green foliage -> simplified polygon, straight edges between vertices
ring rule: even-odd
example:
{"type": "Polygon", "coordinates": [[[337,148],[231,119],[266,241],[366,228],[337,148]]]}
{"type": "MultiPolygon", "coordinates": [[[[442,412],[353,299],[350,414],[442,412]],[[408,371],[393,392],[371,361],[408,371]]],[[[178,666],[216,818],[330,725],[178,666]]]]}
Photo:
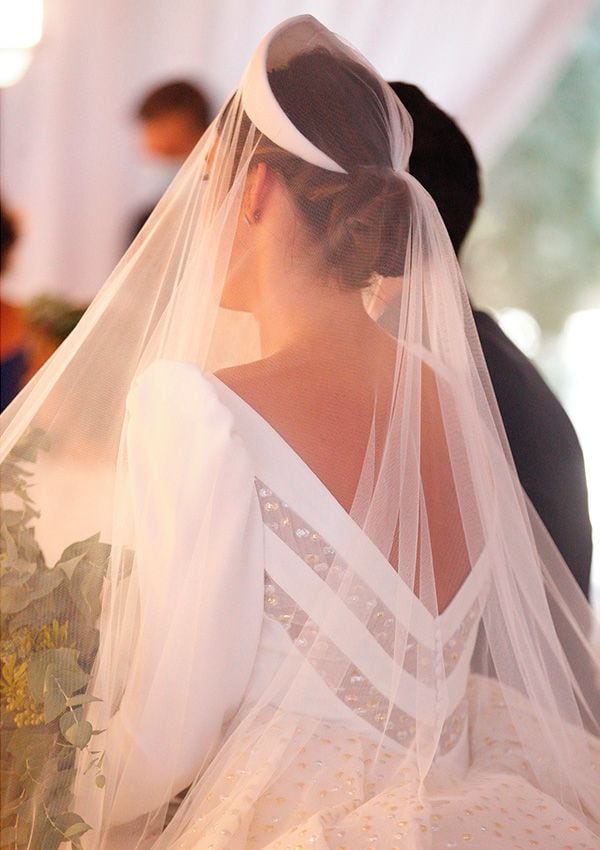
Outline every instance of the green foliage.
{"type": "Polygon", "coordinates": [[[86,692],[98,644],[96,623],[100,610],[100,597],[110,549],[95,536],[68,546],[56,564],[49,568],[35,537],[34,522],[39,516],[29,492],[32,476],[31,465],[35,463],[39,452],[49,450],[45,434],[32,429],[13,449],[0,468],[3,497],[10,497],[11,508],[3,506],[0,527],[0,665],[1,745],[2,795],[0,799],[0,848],[32,847],[53,850],[66,841],[73,848],[81,848],[81,837],[91,828],[71,809],[76,753],[86,750],[90,760],[88,768],[96,771],[96,786],[103,788],[102,753],[89,749],[93,736],[100,734],[84,716],[85,706],[96,698],[86,692]]]}
{"type": "Polygon", "coordinates": [[[40,295],[35,298],[27,305],[26,316],[28,323],[33,327],[43,331],[47,335],[55,339],[57,343],[64,341],[78,323],[85,311],[84,307],[77,306],[63,299],[48,295],[40,295]]]}
{"type": "Polygon", "coordinates": [[[600,112],[600,75],[598,71],[598,56],[600,52],[600,12],[598,8],[581,37],[579,46],[560,78],[548,93],[534,117],[485,176],[483,205],[461,258],[468,288],[477,304],[499,310],[508,307],[519,307],[533,315],[546,335],[559,333],[569,313],[595,305],[599,297],[598,272],[600,265],[600,112]]]}

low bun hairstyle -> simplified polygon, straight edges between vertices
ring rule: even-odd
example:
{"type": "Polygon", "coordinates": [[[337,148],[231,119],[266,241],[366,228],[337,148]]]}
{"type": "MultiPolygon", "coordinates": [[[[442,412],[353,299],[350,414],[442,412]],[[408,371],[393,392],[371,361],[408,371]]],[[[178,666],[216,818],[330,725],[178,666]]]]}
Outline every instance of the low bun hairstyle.
{"type": "MultiPolygon", "coordinates": [[[[400,276],[403,272],[406,253],[409,189],[403,175],[393,170],[390,147],[390,125],[388,102],[379,82],[363,65],[321,48],[295,56],[286,66],[269,72],[269,84],[279,104],[300,132],[344,169],[346,174],[326,170],[308,163],[278,146],[262,135],[252,158],[253,163],[264,162],[282,178],[301,214],[310,238],[327,274],[336,278],[343,287],[360,288],[369,286],[375,276],[400,276]]],[[[244,115],[238,144],[240,149],[250,128],[249,120],[244,115]]]]}
{"type": "Polygon", "coordinates": [[[326,259],[332,267],[339,270],[341,279],[348,285],[363,287],[369,284],[373,275],[397,276],[403,273],[406,248],[405,229],[400,225],[407,220],[408,188],[402,177],[390,168],[380,169],[369,167],[359,167],[349,173],[343,189],[331,205],[327,238],[326,259]]]}

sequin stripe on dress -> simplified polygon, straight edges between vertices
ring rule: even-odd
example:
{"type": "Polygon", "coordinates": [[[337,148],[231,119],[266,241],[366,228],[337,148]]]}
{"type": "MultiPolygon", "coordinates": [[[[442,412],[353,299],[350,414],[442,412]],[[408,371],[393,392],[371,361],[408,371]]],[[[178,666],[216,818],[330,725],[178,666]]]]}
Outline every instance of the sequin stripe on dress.
{"type": "MultiPolygon", "coordinates": [[[[269,574],[265,572],[265,613],[268,618],[277,622],[285,629],[298,650],[307,660],[332,692],[355,714],[374,728],[407,749],[415,738],[416,729],[414,718],[394,704],[371,683],[366,675],[328,638],[322,634],[316,624],[274,580],[269,574]]],[[[438,751],[443,755],[451,751],[461,736],[465,726],[467,715],[467,700],[465,696],[443,724],[438,751]]]]}
{"type": "MultiPolygon", "coordinates": [[[[349,567],[337,556],[333,547],[316,531],[309,526],[294,512],[292,508],[257,478],[256,483],[264,523],[269,528],[324,581],[335,591],[343,578],[351,576],[352,584],[349,592],[345,597],[345,603],[390,657],[394,659],[397,642],[403,642],[403,668],[413,676],[417,674],[417,664],[433,664],[435,652],[424,646],[398,622],[391,611],[349,567]]],[[[457,628],[443,646],[442,652],[445,675],[450,675],[457,665],[474,625],[479,619],[479,600],[475,600],[457,628]]]]}

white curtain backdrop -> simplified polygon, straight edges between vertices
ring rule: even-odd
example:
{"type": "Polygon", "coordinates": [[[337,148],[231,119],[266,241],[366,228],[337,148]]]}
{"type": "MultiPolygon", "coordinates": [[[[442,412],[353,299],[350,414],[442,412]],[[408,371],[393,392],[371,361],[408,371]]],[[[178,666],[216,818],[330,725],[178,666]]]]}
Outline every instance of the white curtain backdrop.
{"type": "Polygon", "coordinates": [[[123,251],[130,222],[141,205],[155,200],[164,176],[148,165],[138,150],[132,113],[138,100],[153,85],[180,76],[194,78],[206,88],[215,110],[236,84],[254,45],[267,29],[286,16],[309,12],[356,45],[386,78],[415,82],[462,123],[484,163],[489,163],[530,114],[567,57],[592,5],[591,0],[354,0],[105,0],[46,0],[45,36],[23,81],[1,93],[2,195],[21,215],[24,234],[13,269],[3,289],[4,296],[21,302],[40,292],[58,293],[83,303],[92,297],[123,251]]]}

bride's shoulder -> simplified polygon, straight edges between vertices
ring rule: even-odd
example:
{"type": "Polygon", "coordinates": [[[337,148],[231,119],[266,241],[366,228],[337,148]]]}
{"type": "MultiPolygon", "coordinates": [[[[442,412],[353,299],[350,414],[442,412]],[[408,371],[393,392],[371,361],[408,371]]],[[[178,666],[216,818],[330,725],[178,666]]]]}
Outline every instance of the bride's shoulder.
{"type": "Polygon", "coordinates": [[[266,379],[272,378],[271,371],[264,361],[257,361],[238,366],[221,369],[214,373],[217,379],[235,393],[245,399],[250,400],[260,394],[264,394],[266,379]]]}
{"type": "Polygon", "coordinates": [[[182,385],[186,387],[203,386],[210,386],[210,382],[204,372],[195,364],[191,362],[162,359],[157,359],[147,366],[133,379],[130,390],[130,395],[136,393],[157,390],[180,389],[182,385]]]}
{"type": "Polygon", "coordinates": [[[241,365],[220,370],[215,373],[215,377],[248,404],[269,420],[290,403],[290,387],[298,384],[299,376],[277,357],[273,357],[241,365]]]}
{"type": "Polygon", "coordinates": [[[162,416],[168,415],[168,411],[173,411],[174,415],[190,415],[196,417],[209,410],[214,414],[222,406],[208,376],[195,364],[190,362],[161,359],[153,362],[142,371],[132,382],[127,401],[127,406],[130,413],[139,409],[147,415],[160,411],[162,416]]]}

